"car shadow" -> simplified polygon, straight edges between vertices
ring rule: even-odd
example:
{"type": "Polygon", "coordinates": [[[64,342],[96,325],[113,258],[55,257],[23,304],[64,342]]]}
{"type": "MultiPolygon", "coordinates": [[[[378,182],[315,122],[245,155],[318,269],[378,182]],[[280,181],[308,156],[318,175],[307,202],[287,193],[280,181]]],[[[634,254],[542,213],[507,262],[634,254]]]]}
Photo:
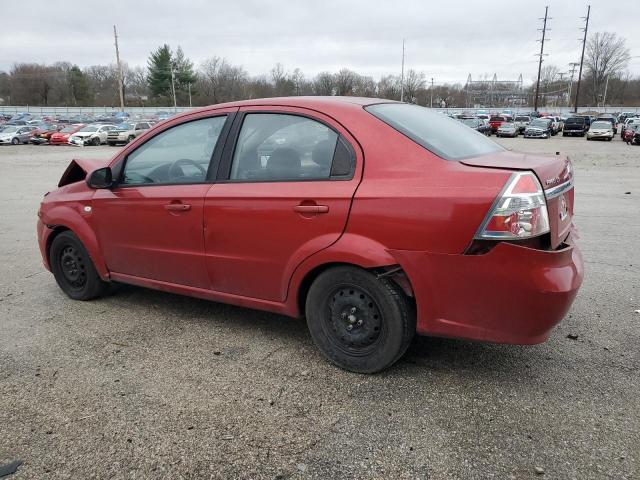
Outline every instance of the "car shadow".
{"type": "MultiPolygon", "coordinates": [[[[183,318],[190,322],[222,325],[226,327],[241,329],[250,335],[256,334],[256,339],[268,330],[270,336],[280,338],[284,344],[296,344],[315,349],[307,328],[306,321],[272,313],[129,285],[117,284],[107,301],[114,302],[128,310],[148,307],[161,308],[166,318],[177,319],[183,318]]],[[[542,345],[531,346],[506,345],[415,335],[406,353],[398,363],[385,374],[392,374],[402,372],[408,369],[451,370],[467,371],[476,374],[491,372],[501,372],[511,374],[528,371],[534,363],[539,362],[546,348],[542,345]]]]}

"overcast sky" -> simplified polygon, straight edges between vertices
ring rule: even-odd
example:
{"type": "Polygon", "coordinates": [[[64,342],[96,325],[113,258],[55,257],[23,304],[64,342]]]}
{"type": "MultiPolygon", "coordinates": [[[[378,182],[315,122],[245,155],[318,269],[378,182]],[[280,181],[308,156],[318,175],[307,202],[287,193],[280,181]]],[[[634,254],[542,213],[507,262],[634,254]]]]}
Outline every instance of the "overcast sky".
{"type": "MultiPolygon", "coordinates": [[[[115,62],[112,31],[114,22],[119,30],[121,58],[130,65],[145,65],[150,52],[165,42],[176,48],[179,44],[196,65],[207,57],[218,56],[241,65],[252,75],[267,73],[278,61],[289,71],[299,66],[308,78],[322,71],[334,71],[346,67],[375,78],[400,71],[402,38],[406,38],[406,67],[421,71],[436,82],[465,82],[469,72],[474,79],[496,73],[499,79],[516,79],[521,72],[526,83],[535,79],[541,22],[545,5],[549,5],[550,29],[545,61],[567,71],[569,62],[579,61],[581,29],[588,2],[581,0],[516,1],[459,0],[455,1],[411,0],[376,1],[372,0],[297,0],[134,0],[110,0],[105,2],[29,0],[24,8],[12,3],[22,14],[13,21],[3,21],[0,31],[0,70],[9,70],[15,62],[50,63],[61,59],[83,66],[115,62]]],[[[640,36],[635,2],[593,2],[589,32],[610,31],[626,38],[632,55],[640,55],[640,36]]],[[[630,72],[640,75],[639,57],[631,59],[630,72]]]]}

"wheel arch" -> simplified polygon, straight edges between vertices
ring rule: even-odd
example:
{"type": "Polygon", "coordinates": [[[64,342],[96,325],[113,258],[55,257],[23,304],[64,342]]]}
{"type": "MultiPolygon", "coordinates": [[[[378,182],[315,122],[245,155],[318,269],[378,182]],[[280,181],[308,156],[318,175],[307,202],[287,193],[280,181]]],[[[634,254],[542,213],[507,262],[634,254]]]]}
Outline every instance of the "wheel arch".
{"type": "Polygon", "coordinates": [[[53,209],[47,216],[46,226],[50,231],[46,239],[46,250],[47,260],[50,265],[50,248],[54,238],[64,231],[70,231],[76,235],[86,249],[98,273],[103,280],[109,280],[109,272],[103,258],[97,237],[86,219],[71,208],[59,207],[60,209],[53,209]]]}
{"type": "Polygon", "coordinates": [[[352,234],[345,234],[340,240],[330,247],[315,254],[305,260],[295,271],[290,282],[287,300],[287,309],[292,316],[301,317],[305,315],[305,305],[310,286],[319,275],[329,269],[340,266],[353,266],[369,271],[379,277],[386,277],[400,287],[407,297],[414,297],[410,280],[398,262],[383,245],[371,239],[352,234]]]}

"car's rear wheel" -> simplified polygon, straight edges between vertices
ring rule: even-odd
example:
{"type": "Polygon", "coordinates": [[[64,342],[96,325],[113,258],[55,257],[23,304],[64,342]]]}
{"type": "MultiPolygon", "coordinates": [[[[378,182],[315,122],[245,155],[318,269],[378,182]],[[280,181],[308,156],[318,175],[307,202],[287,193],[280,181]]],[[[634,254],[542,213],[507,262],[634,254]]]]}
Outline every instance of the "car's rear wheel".
{"type": "Polygon", "coordinates": [[[367,271],[356,267],[343,266],[330,269],[320,274],[311,286],[306,301],[306,311],[308,327],[314,341],[323,354],[333,363],[344,369],[360,373],[372,373],[380,371],[394,364],[405,352],[415,332],[416,324],[415,310],[412,303],[398,287],[386,278],[379,278],[367,271]]]}
{"type": "Polygon", "coordinates": [[[68,230],[57,235],[52,241],[49,253],[49,260],[52,271],[59,286],[70,298],[77,300],[89,300],[100,296],[106,292],[108,284],[101,280],[85,247],[75,234],[68,230]]]}

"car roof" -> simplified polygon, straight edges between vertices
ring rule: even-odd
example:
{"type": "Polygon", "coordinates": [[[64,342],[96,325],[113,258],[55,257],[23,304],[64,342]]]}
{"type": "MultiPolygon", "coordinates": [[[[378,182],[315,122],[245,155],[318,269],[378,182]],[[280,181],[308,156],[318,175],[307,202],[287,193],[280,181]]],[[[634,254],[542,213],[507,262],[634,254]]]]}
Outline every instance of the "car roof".
{"type": "Polygon", "coordinates": [[[384,103],[400,103],[390,100],[377,98],[361,97],[339,96],[295,96],[293,97],[276,97],[246,100],[230,102],[212,105],[184,112],[172,118],[177,118],[197,112],[202,112],[224,108],[234,107],[257,106],[281,106],[298,107],[321,111],[330,110],[349,110],[355,107],[359,108],[370,105],[384,103]]]}

